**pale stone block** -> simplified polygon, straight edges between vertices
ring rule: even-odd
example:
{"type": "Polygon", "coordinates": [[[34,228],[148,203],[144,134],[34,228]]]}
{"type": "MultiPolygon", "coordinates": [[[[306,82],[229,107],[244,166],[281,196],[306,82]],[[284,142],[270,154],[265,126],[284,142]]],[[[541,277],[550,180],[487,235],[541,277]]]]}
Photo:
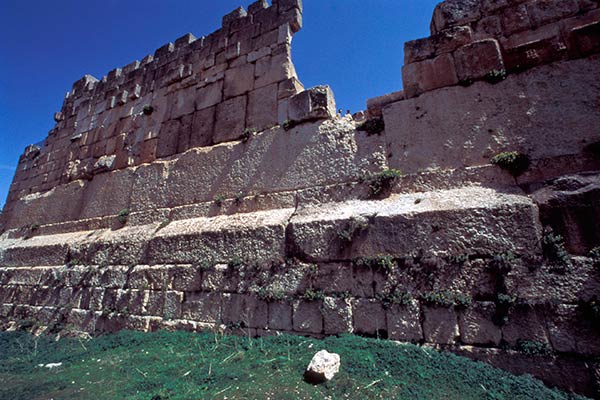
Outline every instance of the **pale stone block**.
{"type": "Polygon", "coordinates": [[[214,137],[213,142],[218,143],[234,140],[241,136],[245,128],[246,114],[247,96],[239,96],[225,101],[217,105],[216,110],[216,120],[214,137]]]}
{"type": "Polygon", "coordinates": [[[216,82],[209,84],[197,90],[195,102],[197,110],[201,110],[215,105],[222,101],[223,81],[221,80],[216,82]]]}
{"type": "Polygon", "coordinates": [[[403,305],[393,305],[388,309],[386,311],[386,317],[388,337],[389,339],[394,340],[412,342],[420,342],[423,338],[423,333],[420,321],[420,310],[419,305],[415,300],[409,303],[411,304],[403,305]]]}
{"type": "Polygon", "coordinates": [[[277,93],[278,89],[277,84],[263,87],[249,93],[248,97],[247,120],[247,126],[261,130],[266,127],[277,123],[278,111],[277,93]]]}
{"type": "Polygon", "coordinates": [[[353,333],[353,317],[351,301],[348,299],[342,299],[330,297],[325,297],[323,301],[322,313],[324,322],[324,333],[328,335],[346,333],[353,333]]]}
{"type": "Polygon", "coordinates": [[[352,310],[354,322],[354,332],[361,334],[363,334],[375,336],[387,329],[385,312],[380,302],[374,299],[354,299],[352,310]]]}
{"type": "Polygon", "coordinates": [[[298,121],[304,121],[318,119],[326,119],[333,118],[336,114],[336,108],[334,96],[329,86],[317,86],[300,93],[290,98],[289,107],[289,115],[291,120],[298,121]]]}
{"type": "Polygon", "coordinates": [[[293,331],[292,318],[292,308],[291,304],[282,302],[273,302],[268,304],[269,310],[269,329],[285,331],[293,331]]]}
{"type": "Polygon", "coordinates": [[[323,332],[323,318],[321,314],[321,302],[316,302],[296,301],[293,306],[293,329],[297,332],[319,334],[323,332]]]}
{"type": "Polygon", "coordinates": [[[453,307],[433,307],[425,306],[423,311],[424,315],[423,326],[424,338],[426,342],[438,344],[454,344],[459,336],[459,329],[456,312],[453,307]]]}
{"type": "Polygon", "coordinates": [[[246,64],[236,68],[230,69],[225,72],[224,91],[224,97],[226,99],[244,94],[252,90],[254,86],[254,64],[246,64]]]}

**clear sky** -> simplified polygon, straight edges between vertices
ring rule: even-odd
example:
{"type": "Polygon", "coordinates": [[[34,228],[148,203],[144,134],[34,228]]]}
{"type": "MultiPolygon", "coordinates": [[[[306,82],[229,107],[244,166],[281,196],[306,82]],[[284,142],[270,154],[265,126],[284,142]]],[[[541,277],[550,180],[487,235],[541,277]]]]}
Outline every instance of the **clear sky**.
{"type": "MultiPolygon", "coordinates": [[[[65,94],[76,80],[88,73],[100,78],[113,68],[122,66],[153,52],[157,48],[189,32],[199,37],[219,29],[222,16],[241,5],[247,7],[253,0],[182,0],[178,1],[156,0],[2,0],[0,4],[0,208],[4,204],[19,156],[28,144],[42,141],[54,124],[53,114],[60,109],[65,94]]],[[[429,36],[429,23],[437,0],[304,0],[304,27],[293,39],[294,62],[300,79],[306,87],[327,83],[332,87],[339,107],[354,112],[366,108],[366,99],[402,89],[401,72],[404,41],[429,36]]]]}

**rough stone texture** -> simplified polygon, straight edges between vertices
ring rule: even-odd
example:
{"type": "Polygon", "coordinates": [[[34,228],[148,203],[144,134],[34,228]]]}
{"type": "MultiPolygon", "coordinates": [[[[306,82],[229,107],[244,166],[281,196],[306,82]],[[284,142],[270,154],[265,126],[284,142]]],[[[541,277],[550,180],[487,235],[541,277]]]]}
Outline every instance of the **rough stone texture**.
{"type": "Polygon", "coordinates": [[[407,43],[404,90],[368,100],[367,111],[337,118],[331,89],[323,86],[304,91],[291,62],[291,37],[302,25],[300,0],[273,1],[273,5],[261,0],[224,18],[222,29],[199,40],[188,33],[140,61],[113,70],[101,81],[87,75],[73,85],[44,144],[25,148],[0,221],[0,328],[5,329],[22,320],[36,321],[36,331],[62,323],[91,334],[123,329],[212,331],[250,335],[291,333],[314,336],[353,333],[437,346],[520,373],[530,373],[552,385],[598,397],[598,324],[589,313],[600,292],[599,262],[588,254],[598,243],[598,151],[598,87],[600,13],[597,0],[534,1],[450,0],[435,7],[431,37],[407,43]],[[503,151],[520,151],[532,158],[529,169],[516,178],[489,162],[491,157],[503,151]],[[542,227],[563,235],[569,259],[562,268],[542,253],[542,227]],[[421,299],[444,290],[472,298],[467,306],[435,307],[421,299]],[[382,116],[386,125],[381,132],[357,131],[357,123],[382,116]],[[522,355],[524,340],[547,348],[548,355],[522,355]],[[389,180],[378,173],[390,168],[401,169],[405,175],[389,180]],[[498,294],[515,301],[503,310],[498,294]],[[500,258],[508,259],[508,271],[498,272],[500,258]],[[116,214],[129,209],[126,224],[116,214]],[[379,180],[384,190],[372,193],[379,180]],[[391,267],[377,263],[392,258],[391,267]]]}
{"type": "Polygon", "coordinates": [[[454,191],[431,192],[418,197],[422,200],[415,205],[415,195],[394,196],[381,202],[359,201],[308,208],[299,211],[292,219],[288,234],[295,250],[306,257],[320,261],[355,257],[364,254],[406,254],[415,248],[415,242],[422,250],[432,253],[440,252],[453,254],[462,252],[466,249],[499,252],[511,251],[517,253],[539,253],[540,227],[536,226],[537,208],[524,196],[499,194],[495,191],[473,188],[454,191]],[[351,232],[353,239],[349,244],[340,238],[340,232],[351,232]],[[515,235],[520,231],[520,238],[515,235]],[[510,240],[502,239],[509,236],[510,240]]]}
{"type": "Polygon", "coordinates": [[[495,85],[483,82],[477,82],[467,88],[459,87],[446,88],[426,93],[417,98],[402,101],[386,106],[383,111],[387,138],[392,157],[389,161],[390,166],[406,172],[413,172],[428,168],[455,168],[470,165],[488,164],[491,157],[503,151],[521,151],[533,159],[554,157],[560,154],[577,154],[591,141],[600,139],[594,127],[598,126],[600,114],[595,110],[596,99],[600,91],[600,85],[588,79],[590,73],[594,71],[600,72],[600,57],[590,59],[556,63],[513,76],[495,85]],[[565,129],[572,133],[564,136],[565,129]]]}
{"type": "Polygon", "coordinates": [[[334,353],[330,353],[325,350],[322,350],[315,354],[307,368],[304,375],[304,379],[308,382],[313,383],[322,383],[331,380],[339,372],[340,366],[340,356],[334,353]]]}
{"type": "Polygon", "coordinates": [[[290,98],[289,105],[289,116],[292,121],[308,121],[316,119],[329,119],[336,115],[336,107],[333,93],[329,86],[318,86],[302,92],[290,98]]]}

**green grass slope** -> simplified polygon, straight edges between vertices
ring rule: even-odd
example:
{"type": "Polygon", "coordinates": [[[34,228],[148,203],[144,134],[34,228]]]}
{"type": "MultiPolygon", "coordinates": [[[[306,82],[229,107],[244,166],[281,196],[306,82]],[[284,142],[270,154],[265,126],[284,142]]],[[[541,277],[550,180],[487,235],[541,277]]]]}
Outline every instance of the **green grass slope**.
{"type": "Polygon", "coordinates": [[[57,341],[48,336],[36,338],[24,332],[0,333],[0,399],[140,399],[151,400],[174,399],[455,399],[583,399],[547,388],[542,383],[527,376],[517,377],[490,366],[453,355],[411,345],[401,345],[388,341],[362,338],[354,336],[331,337],[322,341],[294,336],[282,336],[253,339],[242,337],[176,332],[141,333],[127,332],[85,340],[69,338],[57,341]],[[305,383],[301,377],[313,354],[322,349],[339,353],[342,359],[341,372],[330,382],[318,387],[305,383]],[[59,367],[49,369],[39,364],[62,363],[59,367]]]}

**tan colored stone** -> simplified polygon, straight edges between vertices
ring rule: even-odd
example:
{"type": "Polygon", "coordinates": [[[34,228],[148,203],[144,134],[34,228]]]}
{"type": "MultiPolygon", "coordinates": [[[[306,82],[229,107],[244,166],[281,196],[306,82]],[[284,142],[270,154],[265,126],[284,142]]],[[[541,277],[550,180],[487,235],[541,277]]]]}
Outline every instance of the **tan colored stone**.
{"type": "Polygon", "coordinates": [[[462,47],[455,52],[454,56],[457,76],[460,82],[469,82],[474,80],[493,77],[493,74],[501,74],[504,70],[504,63],[498,42],[493,39],[485,39],[462,47]]]}
{"type": "Polygon", "coordinates": [[[237,139],[241,136],[246,126],[246,118],[247,96],[239,96],[225,101],[217,105],[216,110],[216,117],[215,130],[213,138],[213,143],[221,143],[237,139]]]}
{"type": "Polygon", "coordinates": [[[320,311],[321,303],[320,301],[309,302],[305,301],[296,301],[293,305],[293,330],[297,332],[304,333],[321,334],[323,330],[323,318],[320,311]]]}
{"type": "Polygon", "coordinates": [[[224,89],[224,99],[227,99],[245,94],[253,90],[254,86],[254,78],[255,68],[254,64],[248,63],[235,68],[230,68],[225,72],[224,89]]]}
{"type": "Polygon", "coordinates": [[[424,306],[423,311],[424,318],[423,321],[424,340],[429,343],[442,344],[453,344],[459,339],[459,329],[456,312],[453,308],[424,306]]]}
{"type": "Polygon", "coordinates": [[[386,314],[380,302],[374,299],[354,299],[352,305],[352,311],[354,328],[354,332],[371,336],[378,336],[387,330],[386,318],[386,314]]]}
{"type": "Polygon", "coordinates": [[[323,300],[322,312],[324,324],[324,333],[327,335],[346,333],[353,333],[353,313],[351,299],[343,299],[331,297],[325,297],[323,300]]]}
{"type": "Polygon", "coordinates": [[[277,85],[273,84],[250,92],[248,96],[248,106],[246,119],[246,123],[248,127],[260,130],[277,123],[278,104],[277,101],[277,85]]]}
{"type": "Polygon", "coordinates": [[[420,309],[418,304],[415,300],[406,305],[393,305],[386,310],[386,318],[388,338],[392,340],[395,340],[411,342],[420,342],[423,338],[423,333],[420,320],[420,309]]]}
{"type": "Polygon", "coordinates": [[[458,80],[455,69],[454,60],[451,54],[443,54],[432,59],[414,63],[402,66],[402,76],[404,91],[407,98],[414,97],[431,90],[457,84],[458,80]]]}
{"type": "Polygon", "coordinates": [[[497,346],[500,342],[502,336],[500,328],[493,323],[493,318],[496,308],[495,304],[491,302],[475,302],[470,307],[459,313],[459,322],[461,341],[466,344],[483,345],[493,345],[497,346]]]}

